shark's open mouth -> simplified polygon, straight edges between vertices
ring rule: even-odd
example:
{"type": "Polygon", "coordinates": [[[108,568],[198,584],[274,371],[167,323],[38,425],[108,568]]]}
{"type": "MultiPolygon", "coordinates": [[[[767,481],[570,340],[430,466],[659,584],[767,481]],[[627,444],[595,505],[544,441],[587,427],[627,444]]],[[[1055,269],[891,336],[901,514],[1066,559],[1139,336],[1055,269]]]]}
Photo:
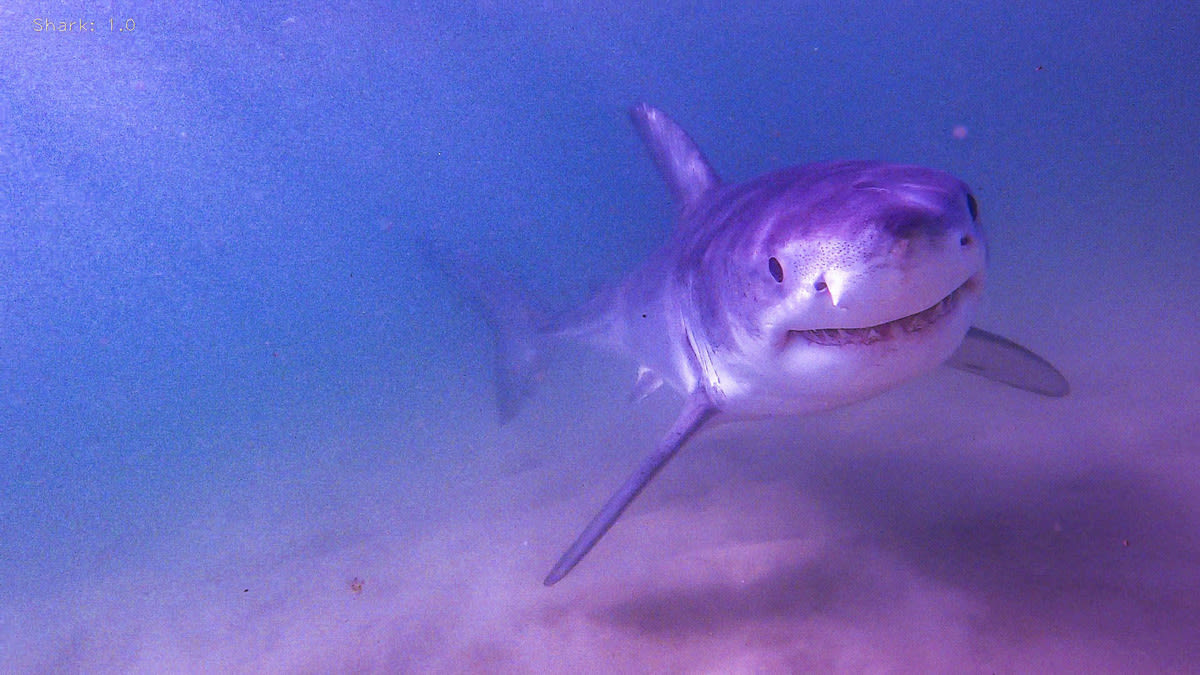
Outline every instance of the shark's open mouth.
{"type": "Polygon", "coordinates": [[[965,289],[969,288],[975,281],[970,279],[931,307],[911,315],[873,326],[861,328],[837,328],[787,331],[790,336],[798,336],[813,344],[832,346],[852,345],[868,345],[887,340],[899,335],[919,332],[935,324],[944,316],[954,311],[965,289]]]}

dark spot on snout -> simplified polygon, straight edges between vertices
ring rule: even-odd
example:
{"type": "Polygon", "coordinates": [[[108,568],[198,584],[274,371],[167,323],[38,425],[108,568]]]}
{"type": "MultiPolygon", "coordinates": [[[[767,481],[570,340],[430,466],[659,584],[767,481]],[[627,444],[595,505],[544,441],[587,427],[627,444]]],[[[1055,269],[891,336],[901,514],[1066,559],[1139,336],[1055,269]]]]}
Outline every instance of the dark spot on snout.
{"type": "Polygon", "coordinates": [[[941,221],[927,211],[923,210],[905,208],[894,210],[883,215],[881,221],[883,229],[899,239],[913,239],[923,234],[927,236],[938,231],[941,221]]]}
{"type": "Polygon", "coordinates": [[[774,257],[771,257],[768,262],[769,271],[771,275],[777,283],[783,283],[783,269],[778,259],[774,257]]]}
{"type": "Polygon", "coordinates": [[[979,215],[979,207],[976,199],[969,191],[966,196],[967,198],[967,203],[970,215],[973,222],[977,222],[979,215]]]}

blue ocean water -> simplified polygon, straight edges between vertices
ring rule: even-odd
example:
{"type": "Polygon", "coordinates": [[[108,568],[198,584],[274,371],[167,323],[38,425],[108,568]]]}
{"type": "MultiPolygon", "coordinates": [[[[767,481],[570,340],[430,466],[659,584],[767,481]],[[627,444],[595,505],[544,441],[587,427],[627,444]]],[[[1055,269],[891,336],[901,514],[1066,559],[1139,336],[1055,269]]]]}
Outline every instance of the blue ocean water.
{"type": "Polygon", "coordinates": [[[1200,667],[1200,300],[1200,218],[1190,202],[1199,191],[1200,10],[1187,3],[679,3],[356,3],[337,9],[312,3],[49,3],[0,8],[0,611],[0,670],[19,672],[212,672],[567,671],[607,658],[618,671],[1185,671],[1200,667]],[[1072,379],[1072,397],[1050,402],[952,374],[938,374],[834,415],[723,428],[687,450],[576,574],[551,590],[540,585],[547,566],[675,415],[679,402],[665,391],[636,408],[625,403],[633,365],[566,349],[521,417],[500,428],[493,409],[491,335],[456,286],[411,245],[413,235],[455,245],[504,269],[552,307],[568,308],[629,270],[667,236],[673,209],[626,116],[642,100],[664,108],[691,132],[722,176],[735,180],[798,162],[872,157],[941,168],[965,179],[979,196],[992,249],[988,300],[979,322],[1045,354],[1072,379]]]}

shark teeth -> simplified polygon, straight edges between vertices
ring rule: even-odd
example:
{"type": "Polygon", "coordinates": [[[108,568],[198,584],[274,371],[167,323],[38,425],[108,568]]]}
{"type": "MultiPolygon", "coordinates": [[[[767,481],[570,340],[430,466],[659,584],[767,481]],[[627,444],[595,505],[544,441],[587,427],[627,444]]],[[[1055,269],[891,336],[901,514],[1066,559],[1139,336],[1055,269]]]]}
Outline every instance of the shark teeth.
{"type": "Polygon", "coordinates": [[[950,313],[957,307],[960,296],[967,284],[964,284],[934,305],[917,313],[878,325],[862,328],[833,328],[789,331],[789,334],[800,336],[810,343],[824,346],[869,345],[888,340],[897,335],[915,333],[934,325],[944,316],[950,313]]]}

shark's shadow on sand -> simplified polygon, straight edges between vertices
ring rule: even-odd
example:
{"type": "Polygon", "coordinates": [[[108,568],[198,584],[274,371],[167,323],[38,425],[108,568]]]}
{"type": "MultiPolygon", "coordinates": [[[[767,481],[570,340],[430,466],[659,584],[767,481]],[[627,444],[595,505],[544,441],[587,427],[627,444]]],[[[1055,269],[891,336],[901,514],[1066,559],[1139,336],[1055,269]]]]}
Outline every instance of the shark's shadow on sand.
{"type": "MultiPolygon", "coordinates": [[[[968,461],[955,464],[914,456],[825,457],[811,473],[782,478],[826,505],[839,526],[856,532],[848,547],[831,546],[809,560],[785,563],[745,584],[727,580],[639,590],[588,610],[589,621],[654,640],[679,641],[781,621],[801,622],[816,617],[886,616],[902,591],[865,561],[882,556],[935,586],[963,594],[982,608],[969,627],[979,638],[1012,645],[1048,636],[1082,636],[1111,643],[1119,651],[1137,655],[1159,669],[1183,669],[1200,660],[1200,595],[1196,576],[1200,566],[1200,524],[1161,478],[1121,466],[1101,467],[1076,476],[981,478],[968,461]]],[[[888,621],[906,622],[905,609],[894,610],[888,621]]]]}

